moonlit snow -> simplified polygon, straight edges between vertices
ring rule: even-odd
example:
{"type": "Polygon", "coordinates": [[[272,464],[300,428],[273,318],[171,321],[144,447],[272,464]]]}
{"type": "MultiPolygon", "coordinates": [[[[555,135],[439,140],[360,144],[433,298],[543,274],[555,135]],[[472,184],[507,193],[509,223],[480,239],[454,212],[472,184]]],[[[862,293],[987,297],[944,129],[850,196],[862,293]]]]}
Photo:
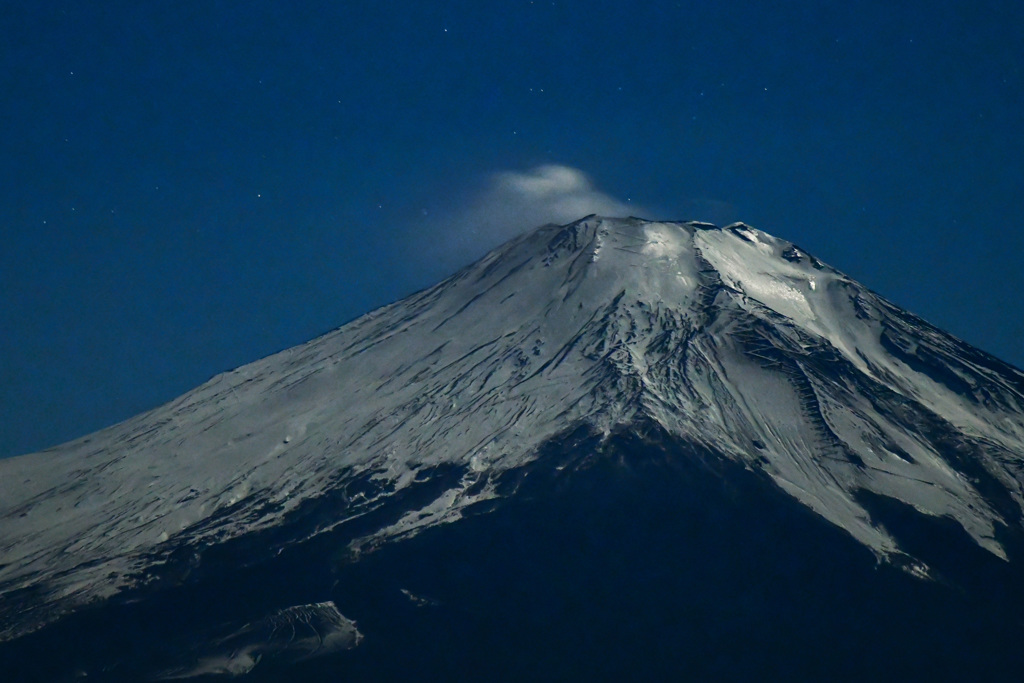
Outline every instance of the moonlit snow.
{"type": "MultiPolygon", "coordinates": [[[[346,551],[353,557],[460,518],[468,505],[501,498],[496,479],[535,460],[545,442],[581,426],[608,435],[643,416],[673,435],[758,474],[875,553],[924,578],[930,570],[867,514],[861,492],[902,500],[922,515],[955,521],[979,547],[1005,559],[998,529],[1018,525],[1024,502],[1024,375],[905,312],[789,243],[740,223],[725,227],[591,216],[566,226],[546,226],[515,239],[443,282],[302,345],[223,374],[164,406],[107,429],[40,453],[0,462],[0,639],[11,639],[42,628],[83,607],[147,587],[171,565],[182,579],[203,561],[205,549],[266,530],[281,529],[268,556],[389,504],[439,466],[459,466],[465,472],[457,482],[359,535],[346,551]],[[337,493],[344,502],[333,519],[299,527],[288,526],[290,517],[312,501],[337,493]]],[[[256,647],[204,654],[199,666],[226,671],[248,668],[261,650],[256,647]]],[[[358,642],[353,628],[340,627],[347,647],[358,642]]],[[[331,623],[349,624],[339,613],[331,623]]]]}

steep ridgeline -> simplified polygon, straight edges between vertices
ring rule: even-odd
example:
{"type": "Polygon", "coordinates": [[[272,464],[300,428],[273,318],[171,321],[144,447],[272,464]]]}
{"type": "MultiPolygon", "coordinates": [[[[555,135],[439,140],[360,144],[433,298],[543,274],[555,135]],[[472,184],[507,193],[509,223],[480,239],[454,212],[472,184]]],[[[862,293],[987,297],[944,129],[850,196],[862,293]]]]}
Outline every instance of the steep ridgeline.
{"type": "Polygon", "coordinates": [[[932,569],[872,514],[874,502],[893,499],[921,516],[954,521],[982,549],[1006,561],[1024,513],[1024,374],[910,315],[786,241],[739,223],[722,229],[698,222],[664,223],[590,216],[567,226],[546,226],[515,239],[438,285],[364,316],[323,337],[221,375],[161,408],[51,450],[0,462],[0,638],[19,638],[88,605],[176,585],[211,566],[257,563],[342,527],[353,529],[345,555],[353,563],[373,549],[459,519],[471,505],[499,505],[516,490],[501,486],[507,475],[532,465],[552,440],[583,432],[600,442],[644,423],[678,442],[747,470],[845,532],[880,558],[927,580],[932,569]],[[234,561],[216,550],[231,545],[234,561]]]}

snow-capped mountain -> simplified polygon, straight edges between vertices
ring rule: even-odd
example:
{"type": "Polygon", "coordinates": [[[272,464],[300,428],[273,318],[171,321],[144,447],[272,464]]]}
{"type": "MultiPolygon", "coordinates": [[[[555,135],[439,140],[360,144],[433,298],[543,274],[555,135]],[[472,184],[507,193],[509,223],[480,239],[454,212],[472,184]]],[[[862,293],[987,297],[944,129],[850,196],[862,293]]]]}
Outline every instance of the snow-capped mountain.
{"type": "MultiPolygon", "coordinates": [[[[237,622],[190,640],[159,664],[111,665],[127,657],[90,648],[78,666],[91,676],[129,671],[170,678],[267,670],[364,646],[358,623],[375,617],[338,608],[351,594],[344,577],[386,548],[412,547],[410,540],[428,531],[458,527],[482,512],[518,508],[537,476],[572,477],[609,453],[630,468],[640,449],[695,463],[774,501],[789,501],[834,532],[913,583],[948,583],[954,569],[937,565],[908,525],[937,523],[942,537],[966,539],[994,567],[1017,566],[1024,526],[1024,374],[907,313],[790,243],[743,224],[668,223],[591,216],[566,226],[544,226],[506,244],[443,282],[302,345],[221,375],[165,406],[49,451],[0,461],[0,635],[10,659],[70,639],[76,624],[104,623],[138,604],[181,604],[182,595],[271,567],[295,576],[294,558],[320,558],[329,576],[300,600],[263,596],[246,614],[191,616],[188,623],[237,622]],[[279,639],[282,622],[293,632],[299,622],[313,634],[295,641],[279,639]]],[[[425,609],[443,599],[403,588],[403,600],[425,609]]]]}

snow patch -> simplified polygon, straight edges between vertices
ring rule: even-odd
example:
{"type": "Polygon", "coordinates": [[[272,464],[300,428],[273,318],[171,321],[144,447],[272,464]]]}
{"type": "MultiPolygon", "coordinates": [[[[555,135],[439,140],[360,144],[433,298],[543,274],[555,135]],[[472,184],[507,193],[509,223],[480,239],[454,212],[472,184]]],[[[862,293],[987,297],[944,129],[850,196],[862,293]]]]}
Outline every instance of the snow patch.
{"type": "Polygon", "coordinates": [[[155,680],[172,680],[214,675],[239,676],[253,671],[259,664],[270,661],[290,663],[304,661],[357,647],[363,638],[355,622],[341,614],[333,602],[327,602],[293,606],[276,612],[256,621],[245,624],[217,638],[208,646],[205,640],[197,645],[191,662],[166,669],[155,676],[155,680]]]}

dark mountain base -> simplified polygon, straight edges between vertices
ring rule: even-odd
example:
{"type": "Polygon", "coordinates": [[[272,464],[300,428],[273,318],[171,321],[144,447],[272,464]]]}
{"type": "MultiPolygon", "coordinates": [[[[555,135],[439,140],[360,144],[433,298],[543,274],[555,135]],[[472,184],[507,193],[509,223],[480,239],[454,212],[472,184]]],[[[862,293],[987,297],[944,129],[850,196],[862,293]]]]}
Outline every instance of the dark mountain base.
{"type": "Polygon", "coordinates": [[[89,680],[136,680],[180,657],[212,624],[252,618],[275,607],[332,599],[366,637],[356,649],[305,663],[262,661],[243,681],[788,680],[913,681],[1018,680],[1024,666],[1022,577],[942,521],[925,518],[883,499],[873,501],[873,511],[916,555],[938,567],[940,582],[923,582],[890,565],[879,565],[867,550],[756,475],[708,453],[670,441],[655,427],[615,437],[603,445],[578,433],[550,446],[538,463],[506,479],[506,500],[478,508],[466,519],[384,547],[352,563],[340,551],[354,532],[343,530],[231,575],[204,575],[141,602],[92,610],[0,648],[5,681],[52,680],[86,670],[89,680]]]}

